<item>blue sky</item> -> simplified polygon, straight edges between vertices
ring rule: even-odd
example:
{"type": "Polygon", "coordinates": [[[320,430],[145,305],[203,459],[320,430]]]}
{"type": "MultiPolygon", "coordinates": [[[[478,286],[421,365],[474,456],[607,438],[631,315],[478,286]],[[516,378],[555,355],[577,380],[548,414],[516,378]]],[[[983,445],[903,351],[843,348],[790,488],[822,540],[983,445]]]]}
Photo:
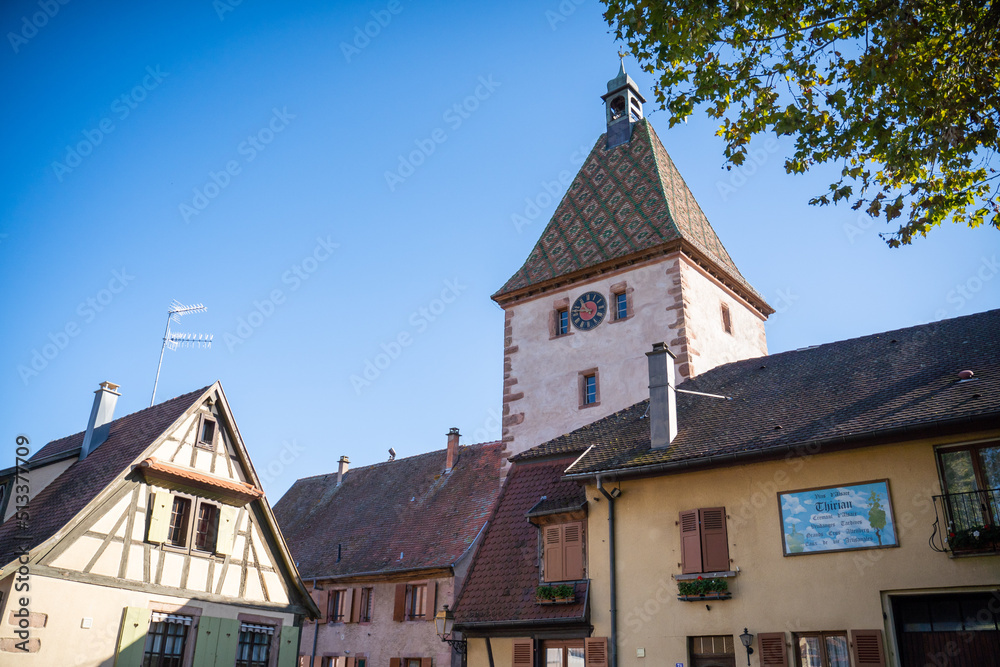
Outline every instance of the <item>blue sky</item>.
{"type": "MultiPolygon", "coordinates": [[[[460,427],[464,444],[497,437],[502,383],[502,312],[489,298],[524,261],[557,202],[550,194],[563,171],[574,172],[605,126],[601,95],[618,68],[616,45],[596,0],[480,3],[226,1],[143,3],[17,1],[0,9],[3,159],[0,163],[0,275],[4,289],[0,378],[3,467],[13,464],[15,436],[26,433],[34,446],[84,429],[95,387],[103,379],[121,384],[118,416],[148,406],[168,304],[204,302],[209,311],[184,318],[175,331],[215,334],[213,349],[167,351],[156,398],[163,400],[221,379],[272,502],[298,477],[330,471],[343,453],[357,466],[386,459],[389,446],[405,456],[443,447],[448,427],[460,427]],[[366,386],[351,382],[386,349],[393,357],[366,386]]],[[[996,259],[1000,234],[948,226],[907,248],[890,251],[877,235],[886,227],[845,207],[818,209],[805,203],[829,183],[830,172],[790,177],[781,166],[791,142],[761,138],[742,171],[726,172],[714,124],[701,117],[669,130],[667,116],[647,105],[646,113],[743,274],[778,311],[767,324],[769,349],[776,352],[1000,307],[996,259]]],[[[628,58],[625,67],[647,94],[653,80],[628,58]]]]}

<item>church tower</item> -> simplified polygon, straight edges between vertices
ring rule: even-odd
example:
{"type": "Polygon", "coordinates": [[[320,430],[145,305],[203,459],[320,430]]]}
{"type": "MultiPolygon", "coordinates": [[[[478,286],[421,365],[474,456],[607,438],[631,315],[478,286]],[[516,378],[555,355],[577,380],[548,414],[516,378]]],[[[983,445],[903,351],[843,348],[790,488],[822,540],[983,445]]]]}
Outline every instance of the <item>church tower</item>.
{"type": "Polygon", "coordinates": [[[642,116],[644,100],[623,66],[602,97],[606,106],[607,132],[599,138],[524,264],[492,298],[505,310],[504,354],[503,435],[508,457],[648,398],[647,353],[656,342],[665,342],[676,357],[677,382],[731,361],[767,355],[764,323],[773,310],[749,284],[730,257],[648,121],[642,116]]]}

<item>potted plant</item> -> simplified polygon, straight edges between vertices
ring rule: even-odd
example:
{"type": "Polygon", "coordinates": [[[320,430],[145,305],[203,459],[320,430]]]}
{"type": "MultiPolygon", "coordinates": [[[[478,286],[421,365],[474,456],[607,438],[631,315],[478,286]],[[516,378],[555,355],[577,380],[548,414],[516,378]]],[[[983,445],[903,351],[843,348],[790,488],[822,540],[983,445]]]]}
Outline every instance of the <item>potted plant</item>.
{"type": "Polygon", "coordinates": [[[536,602],[539,604],[567,604],[575,601],[575,588],[571,585],[541,585],[536,588],[536,602]]]}
{"type": "Polygon", "coordinates": [[[963,530],[949,532],[948,541],[953,551],[969,551],[1000,548],[1000,526],[984,525],[963,530]]]}
{"type": "Polygon", "coordinates": [[[728,590],[728,584],[725,578],[713,578],[705,579],[699,575],[697,579],[678,582],[679,599],[684,600],[717,599],[727,599],[731,596],[728,590]]]}
{"type": "Polygon", "coordinates": [[[545,585],[541,585],[536,588],[536,601],[540,604],[551,604],[554,600],[555,597],[554,592],[554,587],[545,585]]]}
{"type": "Polygon", "coordinates": [[[554,595],[556,603],[572,603],[575,598],[575,591],[573,586],[563,584],[554,587],[554,595]]]}

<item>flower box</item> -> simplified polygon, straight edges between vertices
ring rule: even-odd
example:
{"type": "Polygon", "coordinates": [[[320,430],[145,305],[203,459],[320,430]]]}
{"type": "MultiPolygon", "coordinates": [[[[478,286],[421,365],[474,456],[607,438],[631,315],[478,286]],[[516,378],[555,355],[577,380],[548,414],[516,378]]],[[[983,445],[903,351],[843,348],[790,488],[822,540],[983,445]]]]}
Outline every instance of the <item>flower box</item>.
{"type": "Polygon", "coordinates": [[[573,586],[567,585],[559,585],[553,586],[541,585],[536,590],[536,603],[542,605],[570,604],[575,602],[575,590],[573,586]]]}
{"type": "Polygon", "coordinates": [[[732,596],[728,589],[728,584],[725,578],[714,577],[706,579],[700,576],[695,579],[678,581],[678,599],[686,601],[710,599],[728,599],[732,596]]]}
{"type": "Polygon", "coordinates": [[[678,595],[677,599],[681,601],[693,601],[726,600],[731,599],[732,595],[729,591],[724,592],[716,592],[697,595],[678,595]]]}

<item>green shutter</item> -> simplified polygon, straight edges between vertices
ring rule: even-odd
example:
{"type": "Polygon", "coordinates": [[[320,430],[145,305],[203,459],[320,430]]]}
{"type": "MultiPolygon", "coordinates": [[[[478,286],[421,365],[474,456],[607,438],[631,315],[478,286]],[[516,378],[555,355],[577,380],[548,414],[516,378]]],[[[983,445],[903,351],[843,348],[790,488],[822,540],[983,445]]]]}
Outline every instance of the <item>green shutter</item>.
{"type": "Polygon", "coordinates": [[[281,630],[277,667],[296,667],[298,658],[299,628],[292,626],[283,626],[281,630]]]}
{"type": "Polygon", "coordinates": [[[236,524],[239,513],[239,508],[228,505],[222,505],[220,515],[218,532],[217,536],[216,553],[223,555],[231,555],[234,542],[238,527],[236,524]]]}
{"type": "Polygon", "coordinates": [[[134,607],[126,607],[123,612],[123,618],[120,630],[118,643],[114,665],[118,667],[140,667],[142,661],[146,634],[149,628],[151,616],[151,611],[147,609],[134,607]]]}
{"type": "Polygon", "coordinates": [[[163,544],[167,539],[171,514],[173,506],[173,499],[170,493],[163,491],[157,491],[152,494],[152,503],[147,540],[152,543],[163,544]]]}
{"type": "Polygon", "coordinates": [[[193,663],[193,667],[231,667],[235,664],[238,641],[239,624],[237,620],[202,616],[199,620],[199,624],[193,663]]]}

